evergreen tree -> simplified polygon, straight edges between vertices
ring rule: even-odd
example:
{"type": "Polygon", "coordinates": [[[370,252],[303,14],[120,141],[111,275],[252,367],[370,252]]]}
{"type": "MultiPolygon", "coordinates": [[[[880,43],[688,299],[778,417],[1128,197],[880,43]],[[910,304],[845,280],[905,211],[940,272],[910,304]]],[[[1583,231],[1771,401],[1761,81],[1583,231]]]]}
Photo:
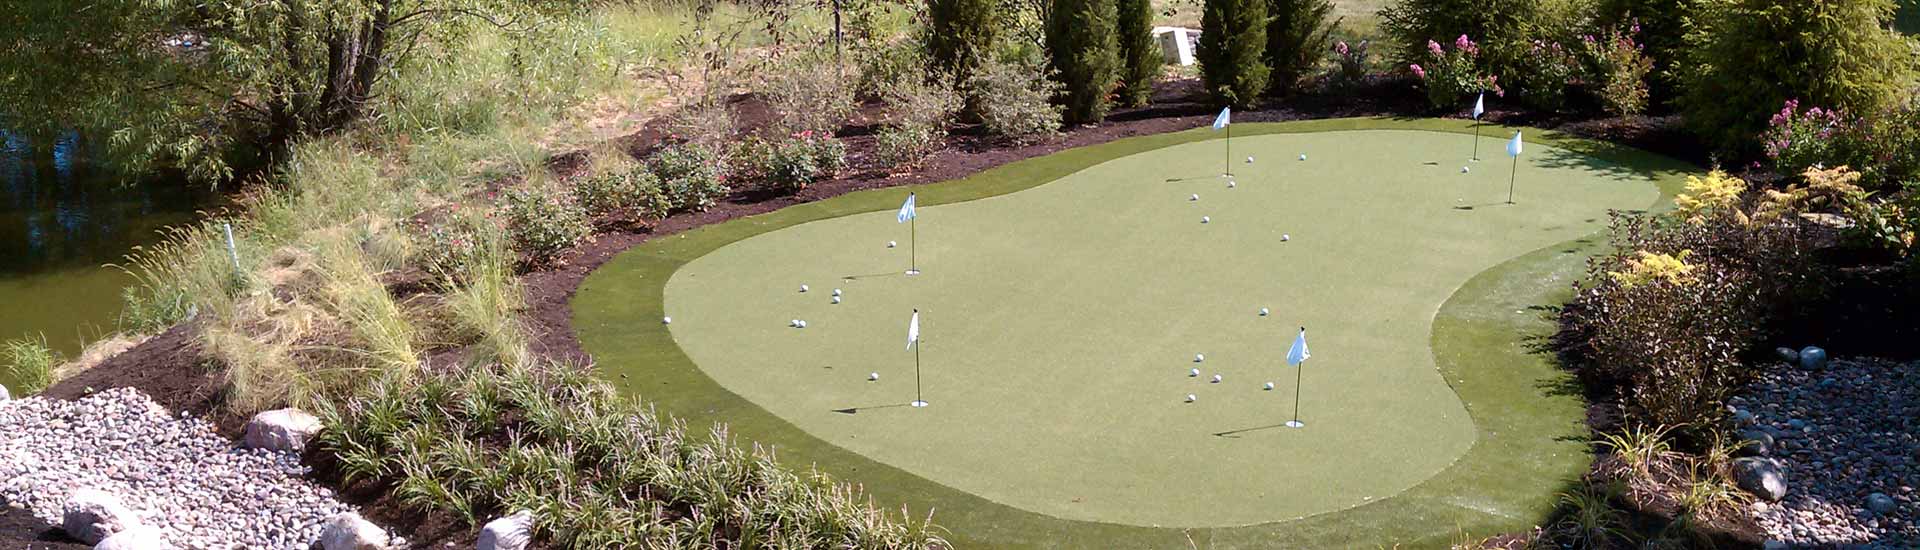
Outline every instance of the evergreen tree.
{"type": "Polygon", "coordinates": [[[950,75],[957,83],[966,81],[985,56],[990,55],[995,33],[996,9],[994,0],[927,0],[928,18],[925,40],[932,68],[950,75]]]}
{"type": "Polygon", "coordinates": [[[1218,103],[1241,107],[1250,106],[1267,87],[1270,71],[1263,58],[1267,40],[1267,0],[1206,0],[1203,8],[1202,31],[1196,51],[1203,83],[1218,103]]]}
{"type": "Polygon", "coordinates": [[[1331,47],[1331,34],[1338,22],[1330,21],[1333,6],[1330,0],[1269,0],[1270,21],[1267,27],[1266,63],[1271,69],[1270,92],[1276,95],[1292,93],[1300,83],[1322,60],[1331,47]]]}
{"type": "Polygon", "coordinates": [[[1144,106],[1149,102],[1154,84],[1160,73],[1163,53],[1152,37],[1152,11],[1151,0],[1118,0],[1117,38],[1121,51],[1122,67],[1120,79],[1123,86],[1122,97],[1124,104],[1131,106],[1144,106]]]}
{"type": "Polygon", "coordinates": [[[1114,0],[1057,0],[1048,15],[1046,38],[1049,63],[1064,90],[1061,100],[1066,108],[1065,117],[1069,123],[1097,122],[1103,118],[1111,106],[1111,95],[1119,75],[1120,60],[1116,34],[1116,6],[1114,0]]]}

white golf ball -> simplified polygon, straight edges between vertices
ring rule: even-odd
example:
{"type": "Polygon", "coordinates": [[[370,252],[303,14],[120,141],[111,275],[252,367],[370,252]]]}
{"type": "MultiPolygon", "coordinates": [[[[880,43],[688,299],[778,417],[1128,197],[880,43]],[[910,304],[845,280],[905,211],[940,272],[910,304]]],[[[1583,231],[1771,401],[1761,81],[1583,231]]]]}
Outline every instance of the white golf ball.
{"type": "Polygon", "coordinates": [[[1290,235],[1288,234],[1283,234],[1282,239],[1281,239],[1283,242],[1290,241],[1290,235]]]}
{"type": "Polygon", "coordinates": [[[1249,155],[1246,159],[1246,163],[1251,164],[1254,162],[1254,157],[1249,155]]]}
{"type": "Polygon", "coordinates": [[[1205,223],[1210,223],[1210,217],[1206,216],[1203,216],[1202,221],[1203,225],[1205,223]]]}
{"type": "Polygon", "coordinates": [[[1219,373],[1212,376],[1212,383],[1218,383],[1222,381],[1222,377],[1219,373]]]}
{"type": "Polygon", "coordinates": [[[1235,188],[1236,186],[1235,182],[1229,179],[1227,187],[1230,188],[1235,188]]]}
{"type": "Polygon", "coordinates": [[[1199,376],[1200,370],[1196,368],[1190,369],[1189,373],[1190,377],[1195,377],[1199,376]]]}
{"type": "Polygon", "coordinates": [[[1205,359],[1204,354],[1196,354],[1194,361],[1196,362],[1204,362],[1205,359]]]}
{"type": "Polygon", "coordinates": [[[790,320],[790,327],[798,328],[801,323],[799,319],[790,320]]]}
{"type": "Polygon", "coordinates": [[[1299,160],[1303,161],[1307,160],[1307,155],[1303,153],[1299,155],[1299,160]]]}
{"type": "Polygon", "coordinates": [[[1259,316],[1269,316],[1269,309],[1264,307],[1259,309],[1259,316]]]}
{"type": "Polygon", "coordinates": [[[1464,166],[1460,169],[1462,173],[1467,173],[1471,170],[1470,169],[1469,167],[1464,166]]]}
{"type": "Polygon", "coordinates": [[[1269,381],[1265,383],[1264,388],[1266,390],[1271,390],[1275,387],[1274,383],[1269,381]]]}
{"type": "Polygon", "coordinates": [[[894,241],[889,241],[887,244],[887,248],[895,248],[898,244],[894,241]]]}
{"type": "Polygon", "coordinates": [[[1186,397],[1186,402],[1191,403],[1197,401],[1197,396],[1193,394],[1188,394],[1186,397]]]}
{"type": "Polygon", "coordinates": [[[1195,201],[1199,200],[1199,196],[1196,194],[1192,194],[1190,197],[1190,201],[1195,201]]]}
{"type": "Polygon", "coordinates": [[[870,373],[869,378],[870,381],[877,381],[880,376],[877,372],[872,372],[874,373],[870,373]]]}
{"type": "Polygon", "coordinates": [[[837,296],[833,296],[830,303],[837,304],[841,303],[841,297],[837,296]]]}
{"type": "Polygon", "coordinates": [[[799,286],[799,291],[804,293],[808,291],[809,289],[808,285],[803,284],[799,286]]]}
{"type": "Polygon", "coordinates": [[[832,292],[833,296],[837,297],[842,295],[842,290],[838,288],[834,288],[832,292]]]}
{"type": "Polygon", "coordinates": [[[807,321],[802,320],[798,322],[798,327],[803,329],[807,327],[807,321]]]}

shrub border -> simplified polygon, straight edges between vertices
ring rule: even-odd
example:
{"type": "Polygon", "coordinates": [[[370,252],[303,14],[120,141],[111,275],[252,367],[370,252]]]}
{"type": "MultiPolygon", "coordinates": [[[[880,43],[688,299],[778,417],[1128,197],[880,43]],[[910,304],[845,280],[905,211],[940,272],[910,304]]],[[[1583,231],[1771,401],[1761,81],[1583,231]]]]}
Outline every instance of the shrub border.
{"type": "MultiPolygon", "coordinates": [[[[616,256],[584,280],[571,303],[575,335],[609,381],[625,395],[645,400],[659,411],[697,422],[725,422],[739,439],[777,447],[790,467],[819,469],[841,481],[859,483],[884,508],[908,504],[916,517],[932,512],[956,547],[1035,548],[1076,547],[1334,547],[1389,545],[1445,547],[1454,539],[1527,530],[1550,519],[1558,490],[1568,489],[1589,466],[1584,402],[1575,381],[1535,346],[1555,325],[1539,308],[1563,303],[1584,270],[1584,259],[1606,246],[1600,233],[1530,252],[1481,272],[1456,289],[1436,314],[1430,340],[1437,367],[1468,410],[1478,432],[1473,446],[1455,464],[1400,494],[1341,511],[1242,527],[1180,529],[1145,527],[1063,519],[1021,510],[931,481],[820,440],[717,384],[684,355],[661,320],[665,285],[677,268],[717,248],[755,235],[816,220],[897,208],[898,190],[868,190],[654,238],[616,256]],[[1539,489],[1557,482],[1554,492],[1539,489]]],[[[1025,190],[1118,157],[1217,137],[1205,127],[1191,130],[1122,139],[1011,163],[958,179],[913,187],[924,206],[954,203],[1025,190]]],[[[1671,158],[1620,145],[1531,128],[1483,127],[1487,136],[1524,128],[1531,142],[1563,148],[1632,169],[1655,183],[1661,193],[1653,208],[1666,204],[1696,167],[1671,158]]],[[[1242,136],[1346,130],[1411,130],[1472,133],[1470,120],[1374,117],[1238,125],[1242,136]]]]}

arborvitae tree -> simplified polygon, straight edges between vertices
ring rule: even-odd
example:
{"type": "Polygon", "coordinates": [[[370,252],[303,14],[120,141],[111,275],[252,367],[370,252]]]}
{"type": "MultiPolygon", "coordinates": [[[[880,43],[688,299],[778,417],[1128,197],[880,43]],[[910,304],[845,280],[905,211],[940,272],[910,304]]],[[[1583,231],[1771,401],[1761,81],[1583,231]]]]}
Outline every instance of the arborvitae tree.
{"type": "Polygon", "coordinates": [[[1116,8],[1114,0],[1056,0],[1047,20],[1046,45],[1050,65],[1055,72],[1055,78],[1065,86],[1062,100],[1066,108],[1065,117],[1069,123],[1097,122],[1103,118],[1111,106],[1111,95],[1119,74],[1120,60],[1116,35],[1116,8]]]}
{"type": "Polygon", "coordinates": [[[1124,104],[1131,106],[1144,106],[1149,102],[1154,84],[1160,73],[1162,62],[1162,51],[1153,39],[1152,32],[1153,9],[1150,0],[1118,0],[1117,39],[1121,50],[1122,68],[1120,79],[1123,86],[1122,97],[1124,104]]]}
{"type": "Polygon", "coordinates": [[[1330,20],[1333,6],[1330,0],[1269,0],[1270,21],[1267,27],[1266,61],[1271,70],[1270,91],[1277,96],[1292,93],[1307,74],[1325,57],[1331,46],[1331,34],[1338,22],[1330,20]]]}
{"type": "Polygon", "coordinates": [[[964,83],[985,56],[990,55],[995,33],[996,16],[994,0],[927,0],[929,18],[925,39],[931,68],[964,83]]]}
{"type": "Polygon", "coordinates": [[[1205,0],[1202,21],[1202,33],[1197,46],[1196,56],[1200,65],[1202,81],[1218,103],[1242,107],[1251,105],[1259,95],[1267,89],[1270,71],[1263,58],[1266,45],[1267,0],[1205,0]]]}

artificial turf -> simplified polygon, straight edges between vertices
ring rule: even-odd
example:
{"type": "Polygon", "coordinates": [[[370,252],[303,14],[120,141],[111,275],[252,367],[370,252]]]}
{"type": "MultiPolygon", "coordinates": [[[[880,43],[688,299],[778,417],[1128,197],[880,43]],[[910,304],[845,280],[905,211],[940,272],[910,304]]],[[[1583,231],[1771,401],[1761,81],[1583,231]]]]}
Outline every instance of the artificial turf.
{"type": "Polygon", "coordinates": [[[745,439],[778,445],[787,461],[818,466],[893,503],[930,507],[960,542],[996,546],[1184,546],[1187,535],[1215,546],[1320,546],[1444,540],[1457,530],[1498,530],[1540,520],[1560,483],[1584,466],[1577,397],[1564,395],[1546,359],[1526,353],[1523,337],[1541,330],[1537,311],[1577,273],[1583,248],[1554,245],[1596,232],[1609,209],[1651,205],[1685,167],[1652,155],[1554,136],[1529,145],[1514,206],[1504,205],[1507,162],[1492,131],[1472,174],[1461,174],[1469,141],[1459,134],[1404,130],[1462,129],[1450,121],[1347,120],[1235,127],[1236,189],[1218,179],[1223,145],[1205,131],[1153,136],[1070,151],[923,188],[918,252],[923,276],[904,277],[908,235],[891,214],[903,190],[854,194],[660,239],[621,256],[586,281],[575,301],[576,327],[587,350],[631,391],[680,416],[729,422],[745,439]],[[1302,430],[1274,427],[1291,412],[1293,381],[1280,359],[1295,327],[1305,324],[1316,351],[1305,372],[1302,430]],[[913,398],[912,354],[903,349],[907,314],[922,309],[928,408],[891,407],[913,398]],[[847,292],[841,305],[828,303],[835,287],[847,292]]]}

